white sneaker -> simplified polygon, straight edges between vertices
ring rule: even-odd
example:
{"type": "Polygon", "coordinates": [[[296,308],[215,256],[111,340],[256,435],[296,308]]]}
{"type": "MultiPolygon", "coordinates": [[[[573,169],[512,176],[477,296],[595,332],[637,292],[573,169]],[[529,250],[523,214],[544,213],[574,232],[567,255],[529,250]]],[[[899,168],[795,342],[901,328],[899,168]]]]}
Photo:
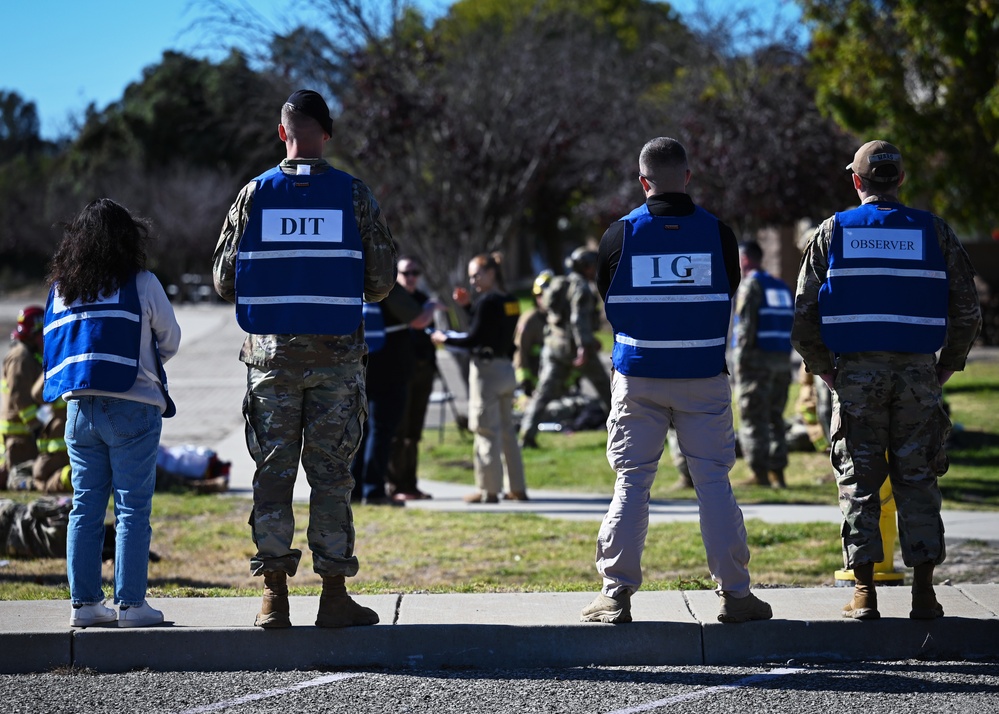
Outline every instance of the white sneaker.
{"type": "Polygon", "coordinates": [[[117,614],[114,609],[106,607],[103,603],[84,605],[72,608],[70,623],[71,627],[86,627],[114,622],[117,618],[117,614]]]}
{"type": "Polygon", "coordinates": [[[144,600],[140,606],[121,607],[119,612],[118,621],[118,627],[143,627],[161,624],[164,620],[164,616],[162,612],[153,608],[144,600]]]}

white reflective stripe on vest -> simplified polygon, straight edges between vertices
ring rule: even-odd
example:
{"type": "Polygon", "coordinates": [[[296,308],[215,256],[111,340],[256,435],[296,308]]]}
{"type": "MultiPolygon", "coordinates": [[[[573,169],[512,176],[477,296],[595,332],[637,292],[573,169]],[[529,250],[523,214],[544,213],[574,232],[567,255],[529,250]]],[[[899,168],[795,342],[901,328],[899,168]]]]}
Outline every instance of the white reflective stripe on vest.
{"type": "Polygon", "coordinates": [[[640,340],[621,334],[615,334],[615,341],[630,346],[642,348],[665,349],[715,347],[726,344],[726,338],[722,338],[706,340],[685,340],[663,341],[640,340]]]}
{"type": "Polygon", "coordinates": [[[700,302],[729,301],[730,297],[726,294],[704,294],[682,295],[667,295],[648,294],[644,295],[612,295],[607,298],[606,303],[681,303],[700,302]]]}
{"type": "Polygon", "coordinates": [[[108,353],[86,353],[79,355],[71,356],[64,360],[58,365],[49,370],[45,374],[45,378],[48,379],[55,375],[68,366],[72,364],[89,361],[103,361],[115,363],[131,367],[137,365],[137,360],[131,359],[108,353]]]}
{"type": "Polygon", "coordinates": [[[790,331],[765,331],[757,333],[757,338],[785,338],[789,339],[791,334],[790,331]]]}
{"type": "Polygon", "coordinates": [[[115,318],[122,318],[137,322],[141,321],[141,316],[132,312],[116,310],[102,310],[91,312],[87,311],[71,314],[53,321],[44,327],[43,334],[47,335],[52,330],[71,322],[86,319],[115,318]]]}
{"type": "Polygon", "coordinates": [[[363,301],[360,297],[355,298],[345,297],[319,296],[268,296],[264,297],[237,297],[238,304],[251,305],[292,304],[317,304],[340,305],[361,305],[363,301]]]}
{"type": "Polygon", "coordinates": [[[295,250],[273,250],[240,252],[237,258],[246,260],[265,259],[297,258],[301,257],[314,258],[341,258],[362,259],[362,252],[353,250],[326,250],[299,249],[295,250]]]}
{"type": "Polygon", "coordinates": [[[770,308],[761,308],[758,312],[758,314],[763,315],[783,315],[794,316],[794,309],[770,308]]]}
{"type": "Polygon", "coordinates": [[[912,278],[946,279],[948,274],[944,271],[882,268],[834,268],[827,271],[827,277],[882,276],[912,278]]]}
{"type": "Polygon", "coordinates": [[[936,326],[946,326],[946,318],[938,318],[889,314],[856,314],[852,315],[832,316],[822,316],[822,324],[837,324],[867,322],[883,322],[901,324],[936,326]]]}

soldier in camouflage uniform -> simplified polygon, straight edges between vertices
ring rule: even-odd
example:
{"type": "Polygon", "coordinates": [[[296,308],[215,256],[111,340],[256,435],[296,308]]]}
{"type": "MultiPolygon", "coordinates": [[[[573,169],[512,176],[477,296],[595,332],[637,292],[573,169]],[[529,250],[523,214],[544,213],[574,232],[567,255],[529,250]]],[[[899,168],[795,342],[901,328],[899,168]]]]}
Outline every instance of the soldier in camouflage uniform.
{"type": "Polygon", "coordinates": [[[930,619],[944,615],[931,585],[934,566],[945,558],[939,479],[948,466],[944,444],[951,426],[942,406],[942,385],[965,365],[968,352],[981,330],[981,312],[970,260],[951,228],[940,217],[902,205],[897,192],[905,177],[900,150],[885,141],[871,141],[860,148],[848,168],[862,205],[834,216],[821,223],[804,251],[797,285],[792,342],[810,372],[819,376],[833,391],[834,409],[831,426],[832,464],[836,474],[843,516],[842,537],[845,567],[853,569],[856,585],[852,600],[844,608],[842,616],[857,619],[879,618],[872,568],[885,557],[879,525],[881,485],[889,477],[897,508],[903,562],[914,569],[910,618],[930,619]]]}
{"type": "MultiPolygon", "coordinates": [[[[343,327],[323,335],[294,329],[273,329],[274,334],[248,333],[240,357],[248,369],[248,388],[243,407],[248,448],[256,464],[253,511],[249,520],[257,550],[250,560],[252,574],[264,576],[264,601],[254,624],[263,627],[289,627],[287,576],[295,574],[302,552],[291,547],[294,525],[292,494],[300,458],[311,488],[308,540],[316,571],[324,580],[316,626],[335,627],[376,624],[377,614],[348,598],[344,576],[354,576],[359,568],[354,552],[355,533],[349,500],[353,483],[349,468],[358,446],[366,413],[364,359],[367,351],[361,324],[361,299],[381,301],[395,284],[396,250],[372,193],[363,182],[336,171],[322,158],[323,146],[332,135],[332,123],[326,103],[319,94],[304,89],[293,94],[282,108],[278,136],[286,144],[287,158],[275,169],[244,186],[227,214],[214,256],[213,282],[220,297],[235,303],[241,326],[253,304],[246,300],[236,276],[255,262],[273,273],[270,303],[280,303],[279,314],[289,328],[312,310],[311,324],[343,327]],[[323,210],[340,201],[353,203],[336,224],[343,230],[336,247],[345,248],[348,239],[361,250],[311,250],[307,247],[287,251],[303,275],[316,279],[312,289],[334,291],[351,282],[364,287],[349,296],[317,295],[312,304],[298,304],[301,282],[289,279],[280,259],[260,260],[239,250],[241,242],[266,247],[260,240],[261,208],[273,204],[275,191],[267,185],[285,185],[292,196],[301,191],[323,210]],[[327,186],[329,181],[339,181],[319,195],[308,191],[309,185],[327,186]],[[309,271],[313,267],[326,272],[325,280],[309,271]],[[342,271],[349,279],[340,280],[328,271],[342,271]]],[[[317,219],[307,218],[310,231],[317,219]]]]}
{"type": "Polygon", "coordinates": [[[784,473],[788,460],[783,416],[791,379],[790,346],[790,330],[793,318],[793,294],[785,283],[762,269],[763,250],[754,240],[740,243],[740,262],[742,279],[735,297],[732,361],[740,423],[738,435],[743,455],[753,475],[744,485],[758,485],[782,488],[786,486],[784,473]]]}
{"type": "Polygon", "coordinates": [[[520,444],[526,448],[537,448],[536,434],[546,405],[559,394],[575,368],[593,385],[605,414],[610,413],[610,379],[599,358],[600,343],[595,335],[600,323],[600,313],[596,296],[590,285],[596,274],[597,252],[578,247],[567,262],[571,270],[567,276],[553,280],[544,293],[547,310],[545,341],[541,356],[541,372],[538,387],[524,414],[520,430],[520,444]]]}
{"type": "Polygon", "coordinates": [[[518,321],[514,337],[515,351],[513,361],[518,387],[527,397],[531,396],[537,386],[540,373],[541,357],[544,341],[544,333],[547,315],[544,306],[543,293],[553,279],[553,273],[549,270],[544,270],[535,278],[532,288],[536,309],[523,313],[518,321]]]}

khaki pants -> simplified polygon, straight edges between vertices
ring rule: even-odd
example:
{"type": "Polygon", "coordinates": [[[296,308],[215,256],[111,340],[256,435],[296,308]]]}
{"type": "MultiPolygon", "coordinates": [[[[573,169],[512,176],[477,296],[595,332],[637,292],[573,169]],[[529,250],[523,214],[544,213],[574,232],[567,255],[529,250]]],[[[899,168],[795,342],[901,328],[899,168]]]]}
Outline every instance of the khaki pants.
{"type": "Polygon", "coordinates": [[[523,463],[512,418],[513,393],[516,382],[513,366],[509,359],[499,358],[488,359],[472,357],[469,372],[469,428],[474,434],[474,463],[476,483],[480,490],[492,494],[499,494],[503,489],[505,474],[508,491],[522,492],[526,491],[523,463]]]}
{"type": "Polygon", "coordinates": [[[680,450],[685,454],[698,500],[700,527],[712,579],[718,584],[718,591],[743,598],[750,591],[749,554],[742,512],[735,501],[728,475],[735,458],[730,386],[725,374],[703,379],[664,379],[629,377],[615,372],[612,379],[612,411],[607,423],[608,433],[607,459],[617,475],[612,501],[600,528],[597,544],[597,570],[603,577],[603,592],[610,596],[637,591],[642,582],[641,559],[648,530],[649,496],[670,424],[675,427],[680,450]]]}

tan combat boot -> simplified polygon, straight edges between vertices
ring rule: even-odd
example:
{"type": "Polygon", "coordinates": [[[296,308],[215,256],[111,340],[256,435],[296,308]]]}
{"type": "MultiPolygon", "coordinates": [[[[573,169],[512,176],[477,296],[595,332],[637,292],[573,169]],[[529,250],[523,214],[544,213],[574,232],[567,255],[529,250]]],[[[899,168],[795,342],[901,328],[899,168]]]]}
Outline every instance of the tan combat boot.
{"type": "Polygon", "coordinates": [[[783,470],[775,470],[768,473],[768,474],[771,487],[777,489],[784,489],[787,487],[783,470]]]}
{"type": "Polygon", "coordinates": [[[933,587],[933,581],[934,563],[925,563],[914,567],[913,582],[911,590],[912,598],[912,608],[909,615],[911,619],[935,619],[944,615],[943,609],[936,599],[933,587]]]}
{"type": "Polygon", "coordinates": [[[345,585],[345,575],[323,576],[323,588],[316,623],[316,627],[335,628],[372,625],[379,623],[379,617],[374,610],[362,606],[353,601],[347,593],[345,585]]]}
{"type": "Polygon", "coordinates": [[[286,572],[264,572],[264,590],[261,610],[256,616],[254,625],[263,628],[286,628],[291,626],[289,610],[287,576],[286,572]]]}
{"type": "Polygon", "coordinates": [[[862,620],[880,619],[880,614],[877,608],[877,599],[874,580],[874,563],[868,563],[860,566],[854,566],[853,571],[855,579],[855,589],[852,600],[842,608],[843,617],[862,620]]]}

